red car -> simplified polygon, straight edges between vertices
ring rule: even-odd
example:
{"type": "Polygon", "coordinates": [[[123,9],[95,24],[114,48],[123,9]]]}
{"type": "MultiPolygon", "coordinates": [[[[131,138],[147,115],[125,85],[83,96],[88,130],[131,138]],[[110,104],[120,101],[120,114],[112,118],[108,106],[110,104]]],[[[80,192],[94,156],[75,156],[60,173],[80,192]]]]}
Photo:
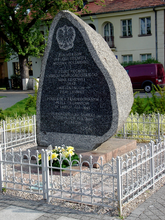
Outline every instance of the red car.
{"type": "Polygon", "coordinates": [[[133,89],[144,89],[145,92],[149,93],[152,89],[152,85],[163,87],[165,86],[165,74],[164,69],[162,64],[157,64],[145,64],[133,65],[125,67],[125,68],[127,72],[130,77],[133,87],[133,89]]]}

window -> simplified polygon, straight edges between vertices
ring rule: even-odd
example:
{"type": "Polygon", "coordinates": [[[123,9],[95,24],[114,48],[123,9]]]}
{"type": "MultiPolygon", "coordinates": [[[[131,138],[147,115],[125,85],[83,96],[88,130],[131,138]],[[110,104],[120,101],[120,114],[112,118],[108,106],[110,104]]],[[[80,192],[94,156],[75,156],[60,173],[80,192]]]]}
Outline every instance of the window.
{"type": "Polygon", "coordinates": [[[133,61],[133,59],[132,55],[123,55],[122,58],[123,58],[123,62],[127,62],[126,63],[133,61]]]}
{"type": "Polygon", "coordinates": [[[104,38],[106,42],[107,42],[110,47],[114,47],[114,31],[112,23],[106,23],[104,27],[104,38]]]}
{"type": "Polygon", "coordinates": [[[140,21],[140,34],[143,35],[150,35],[151,33],[151,18],[149,17],[145,18],[141,18],[140,21]]]}
{"type": "Polygon", "coordinates": [[[19,62],[13,62],[13,65],[14,75],[20,75],[20,71],[19,62]]]}
{"type": "Polygon", "coordinates": [[[93,28],[95,31],[96,29],[95,25],[91,24],[88,25],[93,28]]]}
{"type": "MultiPolygon", "coordinates": [[[[19,62],[13,62],[13,65],[14,75],[20,75],[20,69],[19,62]]],[[[29,75],[29,76],[33,76],[32,63],[32,61],[28,61],[29,75]]]]}
{"type": "Polygon", "coordinates": [[[147,59],[151,59],[151,54],[141,54],[141,61],[146,61],[147,59]]]}
{"type": "Polygon", "coordinates": [[[33,76],[32,61],[28,61],[29,72],[29,76],[33,76]]]}
{"type": "Polygon", "coordinates": [[[130,19],[128,20],[122,20],[122,36],[125,37],[132,36],[132,20],[130,19]]]}

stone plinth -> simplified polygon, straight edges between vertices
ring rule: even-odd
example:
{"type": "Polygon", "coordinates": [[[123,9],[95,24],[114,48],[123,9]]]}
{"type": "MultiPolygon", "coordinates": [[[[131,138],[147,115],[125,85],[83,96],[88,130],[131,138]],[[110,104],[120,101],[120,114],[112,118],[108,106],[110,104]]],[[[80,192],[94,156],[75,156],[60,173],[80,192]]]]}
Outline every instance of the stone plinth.
{"type": "MultiPolygon", "coordinates": [[[[137,144],[136,140],[132,140],[122,139],[111,138],[102,144],[96,149],[92,151],[86,152],[80,151],[76,151],[77,154],[81,154],[82,156],[82,161],[90,161],[90,156],[94,157],[93,158],[92,162],[95,163],[94,166],[96,168],[100,167],[99,166],[97,163],[101,164],[101,156],[103,159],[103,164],[104,164],[111,161],[112,158],[115,158],[131,151],[137,148],[137,144]]],[[[87,165],[86,162],[84,165],[88,166],[87,165]]]]}

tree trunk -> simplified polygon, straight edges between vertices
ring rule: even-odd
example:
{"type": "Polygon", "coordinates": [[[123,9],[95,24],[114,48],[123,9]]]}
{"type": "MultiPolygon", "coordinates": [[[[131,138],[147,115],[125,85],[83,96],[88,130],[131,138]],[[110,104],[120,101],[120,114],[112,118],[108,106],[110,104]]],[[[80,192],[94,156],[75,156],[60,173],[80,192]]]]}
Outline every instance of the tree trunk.
{"type": "Polygon", "coordinates": [[[20,55],[19,54],[19,59],[20,71],[21,79],[24,79],[29,78],[29,74],[28,61],[28,57],[20,55]]]}
{"type": "Polygon", "coordinates": [[[28,64],[28,57],[20,55],[19,56],[19,61],[20,69],[20,73],[21,77],[22,85],[23,90],[27,90],[28,88],[29,71],[28,64]]]}

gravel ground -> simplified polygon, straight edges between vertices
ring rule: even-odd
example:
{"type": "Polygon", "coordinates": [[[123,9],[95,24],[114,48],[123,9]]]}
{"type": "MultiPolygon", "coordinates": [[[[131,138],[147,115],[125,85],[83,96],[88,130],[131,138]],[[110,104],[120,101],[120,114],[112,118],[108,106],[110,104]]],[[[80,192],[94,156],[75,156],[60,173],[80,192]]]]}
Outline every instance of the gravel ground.
{"type": "MultiPolygon", "coordinates": [[[[118,212],[117,210],[113,210],[109,208],[105,207],[97,206],[92,205],[80,204],[73,202],[68,202],[58,199],[53,198],[50,203],[56,205],[62,206],[63,207],[67,207],[82,211],[88,212],[92,212],[100,214],[107,214],[110,216],[118,216],[118,212]]],[[[153,189],[149,189],[135,199],[129,203],[126,204],[123,208],[123,216],[129,216],[131,212],[135,209],[148,198],[154,193],[160,189],[164,184],[165,186],[165,177],[164,177],[155,184],[153,189]]],[[[12,196],[21,197],[25,199],[36,200],[42,200],[43,198],[42,196],[19,191],[7,190],[4,193],[12,196]]],[[[14,150],[14,152],[18,152],[19,150],[20,147],[24,153],[27,149],[30,149],[33,153],[37,149],[37,145],[33,143],[31,143],[29,144],[23,145],[19,147],[15,147],[14,150]]],[[[146,144],[138,144],[138,148],[145,145],[146,144]]],[[[67,184],[67,176],[65,180],[67,184]]],[[[6,151],[8,152],[11,150],[10,149],[6,151]]],[[[68,180],[69,182],[69,177],[68,180]]]]}

